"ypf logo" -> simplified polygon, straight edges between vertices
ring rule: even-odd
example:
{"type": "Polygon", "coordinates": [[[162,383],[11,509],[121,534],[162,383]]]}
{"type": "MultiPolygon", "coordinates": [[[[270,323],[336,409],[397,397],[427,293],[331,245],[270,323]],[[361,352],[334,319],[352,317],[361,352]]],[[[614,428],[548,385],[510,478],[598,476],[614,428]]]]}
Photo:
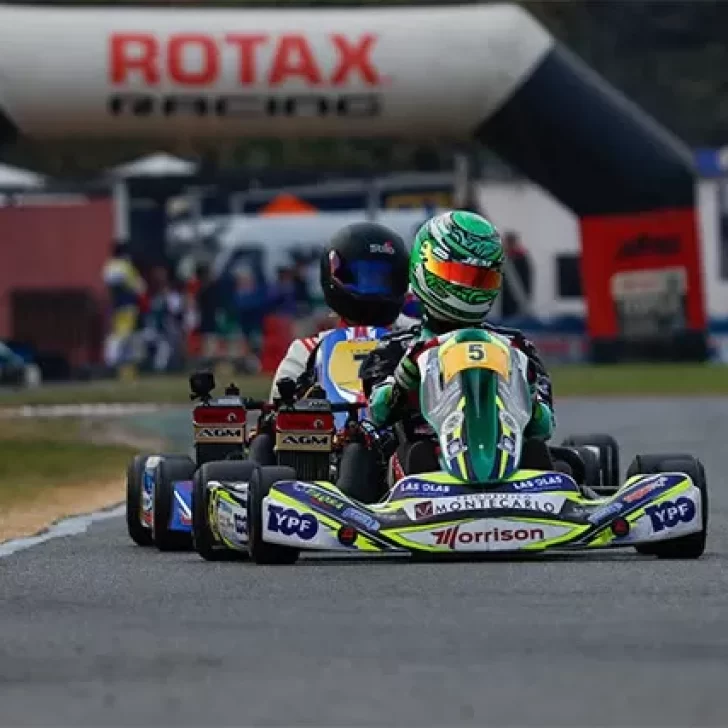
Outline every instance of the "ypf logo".
{"type": "Polygon", "coordinates": [[[318,522],[314,516],[310,514],[300,514],[296,511],[292,509],[285,509],[279,506],[269,505],[268,530],[275,533],[281,533],[287,536],[296,535],[305,540],[310,540],[314,538],[318,531],[318,522]]]}
{"type": "Polygon", "coordinates": [[[677,525],[681,522],[688,523],[694,519],[696,515],[696,507],[694,502],[690,499],[686,497],[681,497],[674,502],[666,501],[658,505],[648,507],[644,510],[650,518],[655,532],[660,532],[667,528],[671,528],[677,525]]]}

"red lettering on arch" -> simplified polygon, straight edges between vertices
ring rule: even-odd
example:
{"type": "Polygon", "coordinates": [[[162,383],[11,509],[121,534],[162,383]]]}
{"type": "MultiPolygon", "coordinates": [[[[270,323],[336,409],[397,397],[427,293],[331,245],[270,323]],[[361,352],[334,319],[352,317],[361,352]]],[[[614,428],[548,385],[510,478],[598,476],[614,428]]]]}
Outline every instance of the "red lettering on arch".
{"type": "Polygon", "coordinates": [[[128,83],[135,74],[140,75],[144,83],[151,86],[156,85],[160,82],[160,74],[158,62],[158,45],[154,36],[147,33],[115,33],[111,36],[109,48],[109,72],[111,84],[118,85],[128,83]]]}
{"type": "Polygon", "coordinates": [[[250,85],[255,83],[258,76],[257,72],[256,53],[256,49],[269,40],[269,36],[265,35],[229,34],[225,36],[225,41],[230,44],[236,46],[239,52],[238,71],[238,78],[240,83],[244,85],[250,85]]]}
{"type": "Polygon", "coordinates": [[[211,37],[199,34],[182,34],[171,36],[167,49],[167,59],[169,79],[182,86],[205,86],[213,84],[217,80],[220,70],[220,61],[218,47],[211,37]],[[201,62],[199,68],[189,68],[190,49],[198,49],[201,56],[201,62]]]}
{"type": "Polygon", "coordinates": [[[338,64],[331,78],[331,84],[335,86],[343,85],[353,73],[357,73],[369,85],[376,85],[380,82],[380,78],[370,56],[377,38],[371,34],[366,34],[357,41],[351,42],[344,35],[334,34],[331,39],[339,55],[338,64]]]}
{"type": "Polygon", "coordinates": [[[313,54],[305,37],[298,35],[282,35],[273,59],[269,75],[269,82],[272,86],[283,84],[291,78],[298,78],[313,86],[320,85],[322,81],[322,76],[313,54]]]}

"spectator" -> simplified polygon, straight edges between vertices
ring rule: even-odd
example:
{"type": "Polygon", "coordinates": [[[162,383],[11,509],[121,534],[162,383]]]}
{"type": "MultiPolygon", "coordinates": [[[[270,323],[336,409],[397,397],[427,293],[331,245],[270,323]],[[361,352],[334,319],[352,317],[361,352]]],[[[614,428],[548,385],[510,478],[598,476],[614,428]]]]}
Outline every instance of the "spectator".
{"type": "Polygon", "coordinates": [[[295,299],[296,303],[297,315],[302,318],[309,316],[312,311],[312,299],[309,288],[308,271],[311,261],[301,252],[296,251],[292,255],[293,262],[292,275],[292,279],[295,299]]]}
{"type": "Polygon", "coordinates": [[[196,267],[196,283],[193,301],[191,303],[196,315],[196,327],[200,334],[202,343],[202,355],[206,358],[213,358],[218,354],[219,346],[219,341],[217,319],[222,304],[219,287],[212,277],[209,265],[201,264],[196,267]]]}
{"type": "Polygon", "coordinates": [[[107,366],[114,367],[132,360],[134,336],[139,321],[141,300],[147,288],[144,281],[131,259],[127,245],[121,241],[116,241],[113,246],[112,254],[103,269],[103,278],[109,296],[111,311],[109,331],[104,348],[104,358],[107,366]]]}
{"type": "Polygon", "coordinates": [[[270,298],[271,307],[274,309],[276,314],[295,318],[298,312],[298,305],[296,294],[295,273],[291,268],[285,267],[279,267],[277,270],[277,280],[273,287],[270,298]]]}
{"type": "Polygon", "coordinates": [[[504,247],[507,259],[505,269],[501,296],[502,304],[502,317],[505,319],[518,316],[526,316],[530,314],[530,305],[532,294],[532,268],[528,253],[521,243],[520,236],[515,231],[506,231],[503,236],[504,247]]]}
{"type": "Polygon", "coordinates": [[[236,274],[236,283],[234,299],[240,342],[240,356],[253,364],[254,369],[259,370],[259,363],[254,352],[259,348],[262,329],[266,297],[264,287],[256,278],[252,271],[246,268],[240,268],[236,274]]]}
{"type": "Polygon", "coordinates": [[[174,360],[181,357],[183,350],[183,341],[184,301],[181,292],[170,283],[167,270],[160,266],[151,270],[151,290],[150,307],[147,323],[147,341],[153,353],[152,365],[155,371],[167,371],[174,360]]]}

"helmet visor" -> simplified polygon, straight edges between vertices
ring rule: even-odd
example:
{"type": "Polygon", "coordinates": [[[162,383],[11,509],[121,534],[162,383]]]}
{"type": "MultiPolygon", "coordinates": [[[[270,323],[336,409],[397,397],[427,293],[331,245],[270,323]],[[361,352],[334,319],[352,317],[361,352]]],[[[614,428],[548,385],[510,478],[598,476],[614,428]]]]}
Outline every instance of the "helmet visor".
{"type": "Polygon", "coordinates": [[[434,275],[453,283],[480,290],[499,290],[502,282],[502,275],[500,271],[490,268],[471,265],[455,261],[444,261],[428,256],[424,262],[425,269],[434,275]]]}
{"type": "Polygon", "coordinates": [[[336,253],[332,252],[329,259],[331,276],[343,289],[356,295],[369,296],[393,296],[393,268],[387,261],[377,261],[357,260],[350,263],[344,263],[336,253]]]}

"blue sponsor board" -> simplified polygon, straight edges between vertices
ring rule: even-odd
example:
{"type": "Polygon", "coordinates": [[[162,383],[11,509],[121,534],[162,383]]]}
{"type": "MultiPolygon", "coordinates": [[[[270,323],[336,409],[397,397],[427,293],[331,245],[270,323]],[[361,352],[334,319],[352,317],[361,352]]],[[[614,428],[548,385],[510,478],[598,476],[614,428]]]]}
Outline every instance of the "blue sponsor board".
{"type": "Polygon", "coordinates": [[[274,505],[269,505],[267,527],[269,531],[276,533],[281,533],[287,536],[296,535],[304,540],[310,540],[314,538],[318,532],[319,526],[318,520],[311,514],[302,514],[291,508],[286,508],[274,505]]]}
{"type": "Polygon", "coordinates": [[[391,501],[409,498],[427,497],[430,498],[445,497],[457,495],[466,495],[473,492],[473,489],[452,484],[445,484],[428,481],[415,477],[408,477],[399,481],[393,489],[390,498],[391,501]]]}
{"type": "Polygon", "coordinates": [[[324,511],[339,514],[346,508],[351,505],[351,503],[323,488],[314,484],[296,481],[287,481],[275,483],[275,489],[280,492],[287,494],[302,502],[324,511]]]}
{"type": "Polygon", "coordinates": [[[186,532],[192,532],[192,493],[193,481],[178,481],[173,483],[173,492],[170,522],[169,529],[173,531],[186,532]]]}
{"type": "Polygon", "coordinates": [[[530,493],[564,491],[580,493],[579,487],[576,483],[573,478],[565,474],[556,472],[549,472],[531,478],[512,480],[499,484],[497,490],[503,492],[530,493]]]}
{"type": "Polygon", "coordinates": [[[365,513],[358,509],[350,507],[344,510],[342,514],[343,517],[358,524],[371,531],[375,531],[379,530],[380,526],[379,522],[370,515],[365,513]]]}
{"type": "Polygon", "coordinates": [[[616,517],[626,508],[622,502],[616,501],[595,510],[588,518],[589,522],[595,525],[599,525],[616,517]]]}

